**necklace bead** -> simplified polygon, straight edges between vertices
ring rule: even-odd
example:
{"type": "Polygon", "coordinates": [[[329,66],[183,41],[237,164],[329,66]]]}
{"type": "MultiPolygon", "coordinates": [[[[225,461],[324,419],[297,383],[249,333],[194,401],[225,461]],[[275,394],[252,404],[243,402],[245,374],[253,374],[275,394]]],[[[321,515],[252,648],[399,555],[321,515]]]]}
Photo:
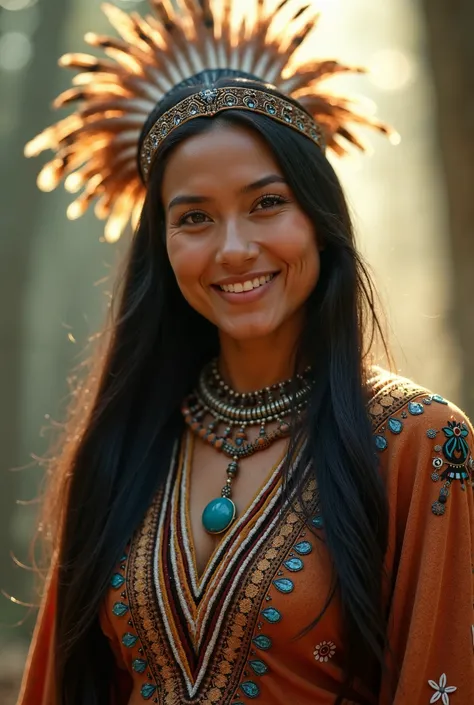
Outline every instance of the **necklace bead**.
{"type": "Polygon", "coordinates": [[[227,478],[220,497],[210,501],[203,511],[202,520],[204,528],[211,534],[223,533],[232,525],[236,516],[236,508],[232,500],[232,483],[239,471],[239,461],[269,447],[276,440],[290,435],[294,418],[298,422],[307,405],[312,387],[311,369],[307,368],[303,374],[296,375],[294,381],[289,380],[271,385],[253,392],[239,393],[229,387],[221,377],[216,360],[202,370],[195,392],[182,404],[182,413],[186,424],[196,435],[216,449],[231,458],[226,471],[227,478]],[[260,427],[255,441],[248,440],[248,427],[260,427]],[[267,424],[278,421],[278,427],[267,432],[267,424]],[[206,425],[205,418],[210,416],[210,420],[206,425]]]}
{"type": "Polygon", "coordinates": [[[234,520],[236,515],[236,508],[232,500],[225,496],[214,499],[210,501],[203,511],[202,520],[204,528],[211,534],[219,534],[224,532],[230,527],[234,520]]]}

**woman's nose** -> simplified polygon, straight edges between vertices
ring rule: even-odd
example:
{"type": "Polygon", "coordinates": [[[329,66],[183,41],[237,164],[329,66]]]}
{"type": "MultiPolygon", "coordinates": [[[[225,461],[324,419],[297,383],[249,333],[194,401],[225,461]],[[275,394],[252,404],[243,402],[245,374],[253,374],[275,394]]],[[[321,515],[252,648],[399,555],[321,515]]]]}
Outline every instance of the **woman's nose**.
{"type": "Polygon", "coordinates": [[[258,245],[251,239],[248,227],[233,221],[228,221],[223,226],[216,258],[218,264],[237,267],[249,261],[255,260],[259,253],[258,245]]]}

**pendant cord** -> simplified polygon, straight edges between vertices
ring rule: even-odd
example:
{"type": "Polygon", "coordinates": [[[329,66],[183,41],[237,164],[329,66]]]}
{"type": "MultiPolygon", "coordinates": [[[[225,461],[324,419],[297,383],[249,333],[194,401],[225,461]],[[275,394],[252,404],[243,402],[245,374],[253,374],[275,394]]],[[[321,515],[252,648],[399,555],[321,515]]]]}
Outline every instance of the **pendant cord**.
{"type": "Polygon", "coordinates": [[[181,409],[185,422],[194,434],[230,458],[226,471],[227,479],[221,491],[221,496],[210,501],[203,511],[202,520],[205,530],[212,534],[224,533],[233,524],[237,513],[232,497],[232,484],[239,472],[241,460],[269,447],[276,441],[289,436],[294,427],[300,423],[302,415],[307,407],[313,383],[311,368],[291,379],[249,393],[240,393],[230,388],[221,377],[216,359],[202,370],[195,391],[184,401],[181,409]],[[249,439],[247,430],[258,427],[258,436],[253,440],[249,439]],[[270,430],[266,429],[269,423],[277,424],[270,430]]]}

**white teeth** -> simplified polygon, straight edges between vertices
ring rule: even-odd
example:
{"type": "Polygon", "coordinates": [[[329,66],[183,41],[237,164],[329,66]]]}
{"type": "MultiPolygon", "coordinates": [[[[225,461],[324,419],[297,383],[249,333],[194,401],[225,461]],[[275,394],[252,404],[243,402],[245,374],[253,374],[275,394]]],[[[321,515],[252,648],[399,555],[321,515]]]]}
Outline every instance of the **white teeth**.
{"type": "Polygon", "coordinates": [[[268,275],[254,278],[253,280],[247,280],[244,282],[238,282],[234,284],[226,284],[220,285],[221,290],[232,293],[241,293],[245,291],[250,291],[261,286],[270,281],[274,278],[275,274],[270,274],[268,275]]]}

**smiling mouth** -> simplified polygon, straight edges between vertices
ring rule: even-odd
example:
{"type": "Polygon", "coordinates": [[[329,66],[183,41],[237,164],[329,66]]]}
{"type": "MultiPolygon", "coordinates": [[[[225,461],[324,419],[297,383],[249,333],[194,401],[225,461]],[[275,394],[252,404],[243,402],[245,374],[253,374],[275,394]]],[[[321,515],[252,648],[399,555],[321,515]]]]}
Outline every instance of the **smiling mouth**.
{"type": "Polygon", "coordinates": [[[233,293],[243,293],[248,292],[265,285],[274,279],[277,273],[273,273],[271,274],[265,275],[244,281],[245,282],[239,282],[228,284],[217,285],[217,288],[224,292],[233,293]]]}

